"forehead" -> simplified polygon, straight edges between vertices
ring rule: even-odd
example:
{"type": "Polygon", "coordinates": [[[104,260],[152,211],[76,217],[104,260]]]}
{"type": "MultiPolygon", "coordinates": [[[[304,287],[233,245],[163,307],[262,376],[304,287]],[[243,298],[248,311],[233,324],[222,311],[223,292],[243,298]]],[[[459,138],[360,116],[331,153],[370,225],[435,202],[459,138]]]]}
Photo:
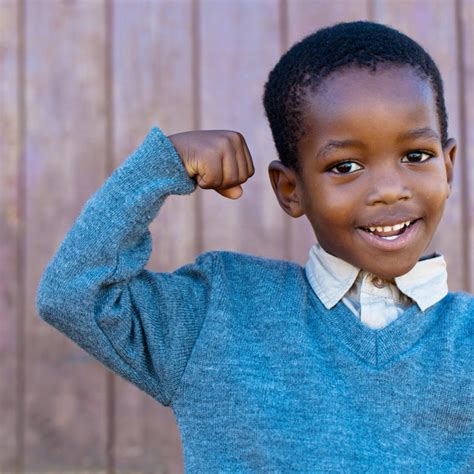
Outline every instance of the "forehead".
{"type": "Polygon", "coordinates": [[[357,134],[372,139],[375,135],[384,136],[403,132],[410,128],[431,127],[439,134],[439,126],[435,98],[430,83],[411,68],[406,66],[390,66],[373,71],[363,68],[354,67],[334,73],[324,80],[315,91],[307,93],[303,115],[305,129],[314,139],[314,134],[325,136],[333,134],[357,134]]]}

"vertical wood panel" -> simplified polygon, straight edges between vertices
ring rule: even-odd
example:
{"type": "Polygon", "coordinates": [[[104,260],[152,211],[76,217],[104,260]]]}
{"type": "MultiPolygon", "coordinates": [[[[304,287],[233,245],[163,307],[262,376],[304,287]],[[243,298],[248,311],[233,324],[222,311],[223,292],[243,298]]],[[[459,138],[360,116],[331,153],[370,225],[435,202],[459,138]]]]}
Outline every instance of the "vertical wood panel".
{"type": "Polygon", "coordinates": [[[262,102],[263,88],[270,70],[276,62],[281,53],[279,28],[280,22],[278,3],[272,0],[245,0],[237,2],[225,2],[213,0],[204,0],[201,7],[200,22],[202,53],[201,69],[202,129],[229,129],[241,132],[245,137],[255,164],[255,175],[243,184],[243,196],[238,200],[229,200],[213,191],[202,191],[202,203],[203,241],[204,249],[225,249],[258,254],[269,257],[282,258],[285,249],[284,216],[273,193],[267,172],[268,164],[275,156],[270,131],[265,118],[262,102]]]}
{"type": "MultiPolygon", "coordinates": [[[[455,18],[455,2],[440,0],[405,0],[401,2],[394,2],[386,0],[375,0],[374,11],[376,21],[392,26],[406,34],[422,45],[434,59],[441,73],[444,82],[446,103],[448,114],[449,125],[448,134],[453,137],[459,137],[459,105],[458,98],[459,71],[457,61],[456,23],[455,18]]],[[[456,163],[453,187],[453,191],[447,203],[444,215],[440,223],[429,250],[439,251],[445,255],[448,266],[449,284],[450,290],[459,290],[465,287],[463,280],[463,267],[465,263],[463,253],[463,234],[466,230],[462,218],[462,182],[459,163],[456,163]]]]}
{"type": "Polygon", "coordinates": [[[361,20],[367,19],[368,13],[367,0],[299,0],[293,1],[289,0],[288,5],[289,31],[289,39],[291,43],[298,41],[320,28],[342,22],[361,20]]]}
{"type": "MultiPolygon", "coordinates": [[[[289,39],[290,43],[287,49],[296,42],[320,28],[342,22],[367,19],[368,13],[366,0],[297,0],[288,2],[289,39]]],[[[303,216],[295,220],[290,218],[290,233],[289,238],[290,258],[304,265],[308,258],[309,249],[317,241],[307,217],[303,216]]]]}
{"type": "MultiPolygon", "coordinates": [[[[125,159],[143,140],[151,127],[157,124],[167,135],[193,129],[192,20],[191,0],[182,0],[178,2],[159,1],[149,2],[141,1],[119,1],[114,3],[113,29],[114,105],[115,166],[125,159]]],[[[165,408],[127,382],[117,378],[116,389],[116,444],[115,455],[117,469],[121,472],[130,471],[164,473],[183,471],[181,445],[174,415],[170,408],[165,408]]],[[[150,228],[153,238],[153,254],[147,267],[155,271],[170,271],[185,263],[193,261],[197,254],[196,243],[196,192],[188,196],[170,196],[150,228]]]]}
{"type": "Polygon", "coordinates": [[[466,289],[471,292],[474,290],[474,1],[470,0],[464,0],[458,4],[460,9],[459,13],[461,32],[461,43],[463,48],[461,59],[462,88],[460,92],[460,101],[464,101],[462,109],[464,115],[459,118],[463,121],[463,126],[464,148],[460,149],[461,158],[465,164],[463,168],[466,188],[464,194],[465,204],[464,208],[465,212],[463,217],[464,231],[469,232],[467,241],[468,253],[466,261],[469,266],[467,271],[468,285],[466,289]]]}
{"type": "Polygon", "coordinates": [[[26,407],[25,472],[106,471],[107,416],[113,416],[109,436],[112,463],[119,472],[183,472],[178,429],[172,412],[115,375],[108,399],[105,384],[112,376],[70,341],[39,320],[33,305],[40,276],[89,196],[101,186],[107,176],[142,142],[150,127],[157,124],[168,134],[192,129],[228,128],[243,132],[256,163],[256,175],[245,184],[242,198],[233,202],[211,191],[199,190],[191,196],[170,197],[150,229],[153,236],[153,252],[148,268],[166,272],[190,261],[203,249],[228,249],[304,262],[315,237],[306,219],[292,220],[279,207],[268,180],[267,166],[276,154],[262,106],[263,83],[285,49],[312,31],[337,22],[368,18],[396,27],[423,44],[439,65],[445,84],[450,136],[464,137],[464,147],[459,150],[453,194],[431,248],[441,251],[447,256],[451,290],[474,287],[474,131],[474,1],[429,0],[241,0],[235,2],[219,0],[112,0],[112,50],[107,50],[105,0],[48,1],[26,0],[26,90],[19,90],[18,61],[22,61],[17,29],[20,1],[0,0],[0,265],[2,272],[0,283],[0,472],[14,472],[22,438],[22,393],[18,393],[18,355],[26,354],[26,407]],[[22,136],[21,94],[26,94],[26,189],[21,189],[21,146],[22,136]],[[200,48],[193,41],[193,12],[199,12],[200,48]],[[16,347],[23,335],[18,320],[26,307],[25,347],[16,347]],[[459,37],[456,32],[456,7],[463,47],[458,55],[459,37]],[[106,69],[107,55],[112,55],[112,70],[109,84],[106,69]],[[107,126],[113,128],[112,150],[108,150],[107,126]],[[21,273],[26,272],[26,296],[23,304],[21,273]],[[112,87],[112,108],[107,109],[107,87],[112,87]],[[20,254],[24,226],[27,255],[20,254]],[[463,241],[466,231],[471,255],[466,254],[463,241]],[[22,199],[26,200],[26,218],[22,223],[22,199]],[[107,151],[112,153],[113,162],[107,162],[107,151]],[[457,89],[462,82],[464,94],[457,89]],[[192,66],[200,58],[197,70],[192,66]],[[460,120],[466,120],[463,131],[460,120]]]}
{"type": "Polygon", "coordinates": [[[60,244],[89,196],[97,189],[105,177],[106,140],[104,91],[104,3],[98,1],[48,2],[28,1],[26,11],[26,90],[27,128],[26,147],[27,179],[26,199],[27,251],[27,315],[25,343],[26,357],[26,472],[38,472],[43,470],[60,471],[103,468],[105,463],[106,404],[105,395],[105,370],[70,341],[40,320],[35,313],[35,298],[39,280],[46,264],[60,244]]]}
{"type": "Polygon", "coordinates": [[[0,266],[1,270],[0,291],[0,471],[13,471],[18,450],[17,441],[18,430],[16,419],[20,409],[21,399],[17,399],[17,320],[21,317],[19,313],[20,303],[20,290],[18,275],[18,256],[17,251],[20,240],[20,208],[18,188],[20,173],[20,112],[18,106],[18,72],[19,48],[17,30],[19,10],[17,3],[13,0],[0,2],[0,175],[0,266]]]}

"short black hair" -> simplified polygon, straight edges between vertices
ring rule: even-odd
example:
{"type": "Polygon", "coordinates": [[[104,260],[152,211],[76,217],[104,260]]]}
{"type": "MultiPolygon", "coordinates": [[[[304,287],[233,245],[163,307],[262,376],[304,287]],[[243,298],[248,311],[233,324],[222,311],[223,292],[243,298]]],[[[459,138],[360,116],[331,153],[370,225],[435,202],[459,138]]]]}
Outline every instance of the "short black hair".
{"type": "Polygon", "coordinates": [[[447,116],[441,75],[433,59],[419,44],[401,32],[384,25],[366,21],[347,22],[341,23],[318,30],[294,45],[284,54],[271,72],[264,87],[263,103],[280,161],[286,166],[299,171],[297,147],[300,139],[304,136],[303,119],[303,109],[306,93],[310,91],[314,92],[326,77],[338,70],[352,66],[364,67],[376,72],[377,65],[395,65],[412,67],[422,78],[428,80],[434,92],[441,136],[442,146],[447,144],[447,116]]]}

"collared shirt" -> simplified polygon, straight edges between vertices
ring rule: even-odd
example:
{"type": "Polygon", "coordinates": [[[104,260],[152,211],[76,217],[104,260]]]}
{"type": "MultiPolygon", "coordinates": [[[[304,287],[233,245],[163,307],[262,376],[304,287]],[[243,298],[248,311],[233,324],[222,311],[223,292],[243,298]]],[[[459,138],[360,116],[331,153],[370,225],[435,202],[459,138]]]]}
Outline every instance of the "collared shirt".
{"type": "Polygon", "coordinates": [[[414,267],[407,273],[394,279],[395,283],[384,280],[366,271],[360,269],[341,259],[326,252],[319,244],[314,244],[310,250],[308,260],[305,266],[306,275],[315,293],[327,309],[334,307],[340,300],[366,325],[373,329],[380,329],[386,326],[396,319],[409,307],[415,304],[423,311],[442,299],[448,292],[446,263],[444,257],[438,254],[420,259],[414,267]]]}

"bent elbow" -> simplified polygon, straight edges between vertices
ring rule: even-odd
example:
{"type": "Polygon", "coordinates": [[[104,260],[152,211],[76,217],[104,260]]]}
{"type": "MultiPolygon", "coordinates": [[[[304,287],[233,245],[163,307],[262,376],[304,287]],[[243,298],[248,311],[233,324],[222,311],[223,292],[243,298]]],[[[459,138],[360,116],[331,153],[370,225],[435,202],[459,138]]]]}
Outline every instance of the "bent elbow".
{"type": "Polygon", "coordinates": [[[46,270],[43,275],[37,289],[35,302],[36,310],[41,319],[49,323],[54,325],[54,321],[64,318],[69,312],[69,304],[65,295],[64,289],[57,279],[51,278],[50,272],[46,270]]]}
{"type": "Polygon", "coordinates": [[[61,306],[57,300],[57,295],[55,298],[55,292],[48,287],[45,283],[43,279],[39,286],[37,290],[35,303],[36,307],[36,311],[40,318],[47,322],[51,323],[57,316],[61,311],[60,306],[61,306]]]}

